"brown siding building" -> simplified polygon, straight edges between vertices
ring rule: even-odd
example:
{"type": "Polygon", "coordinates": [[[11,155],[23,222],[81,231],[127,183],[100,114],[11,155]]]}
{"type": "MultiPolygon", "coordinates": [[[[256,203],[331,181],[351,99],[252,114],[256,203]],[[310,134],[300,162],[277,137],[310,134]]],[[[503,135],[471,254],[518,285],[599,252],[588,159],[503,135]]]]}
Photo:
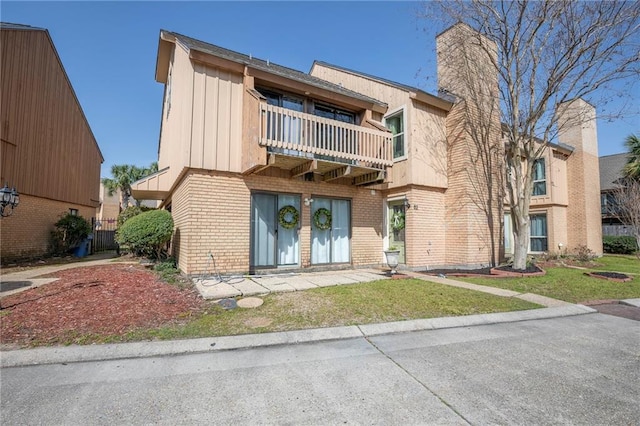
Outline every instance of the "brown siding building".
{"type": "Polygon", "coordinates": [[[60,216],[73,211],[89,220],[93,217],[99,202],[100,167],[103,157],[47,30],[23,25],[2,23],[0,27],[0,82],[1,86],[0,123],[1,155],[0,180],[20,192],[20,204],[12,215],[0,221],[1,242],[0,253],[3,263],[14,259],[41,255],[48,250],[50,232],[60,216]]]}
{"type": "MultiPolygon", "coordinates": [[[[181,270],[189,275],[211,270],[212,259],[221,273],[273,270],[378,266],[384,263],[383,249],[399,249],[402,268],[419,269],[448,266],[467,267],[487,266],[503,259],[509,244],[509,224],[504,221],[501,188],[504,182],[501,128],[494,95],[481,105],[470,105],[370,75],[318,61],[307,74],[168,31],[160,31],[156,78],[165,88],[159,147],[159,172],[132,185],[135,198],[161,200],[161,206],[171,210],[176,227],[172,247],[181,270]],[[489,114],[489,127],[482,145],[470,139],[467,129],[480,114],[489,114]],[[482,169],[476,162],[486,147],[492,158],[489,168],[482,169]]],[[[550,251],[561,240],[565,246],[584,244],[597,253],[602,253],[600,227],[591,217],[598,214],[597,180],[590,169],[598,151],[594,127],[580,124],[559,138],[565,145],[550,146],[545,157],[547,174],[540,174],[538,184],[546,188],[532,204],[537,226],[532,252],[550,251]]],[[[457,47],[446,41],[466,29],[456,25],[438,37],[438,81],[454,86],[459,63],[439,60],[455,55],[457,47]]],[[[497,78],[483,73],[485,91],[495,93],[497,78]]]]}

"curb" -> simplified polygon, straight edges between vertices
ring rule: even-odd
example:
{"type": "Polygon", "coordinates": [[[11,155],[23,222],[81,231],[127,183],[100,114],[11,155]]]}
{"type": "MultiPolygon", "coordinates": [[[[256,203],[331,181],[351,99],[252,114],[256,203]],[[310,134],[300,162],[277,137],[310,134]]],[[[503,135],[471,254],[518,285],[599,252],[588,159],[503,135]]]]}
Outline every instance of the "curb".
{"type": "Polygon", "coordinates": [[[597,310],[581,305],[562,306],[510,312],[413,320],[386,323],[269,333],[231,336],[211,337],[185,340],[141,342],[83,346],[52,347],[6,351],[0,353],[0,368],[27,366],[125,359],[216,352],[227,350],[245,349],[345,339],[365,338],[388,334],[414,331],[431,330],[546,319],[597,313],[597,310]]]}

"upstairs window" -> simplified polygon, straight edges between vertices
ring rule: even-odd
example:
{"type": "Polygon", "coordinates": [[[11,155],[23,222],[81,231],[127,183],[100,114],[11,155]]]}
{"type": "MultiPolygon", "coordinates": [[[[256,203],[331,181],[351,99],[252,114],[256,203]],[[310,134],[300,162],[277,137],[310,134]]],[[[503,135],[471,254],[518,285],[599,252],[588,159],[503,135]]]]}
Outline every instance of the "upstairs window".
{"type": "Polygon", "coordinates": [[[404,111],[402,110],[398,112],[385,118],[385,123],[386,127],[390,130],[393,136],[393,158],[397,159],[405,157],[406,153],[405,151],[404,134],[404,111]]]}
{"type": "Polygon", "coordinates": [[[545,160],[543,158],[535,160],[533,167],[533,176],[532,174],[533,181],[533,185],[532,196],[539,196],[546,195],[546,181],[545,160]]]}

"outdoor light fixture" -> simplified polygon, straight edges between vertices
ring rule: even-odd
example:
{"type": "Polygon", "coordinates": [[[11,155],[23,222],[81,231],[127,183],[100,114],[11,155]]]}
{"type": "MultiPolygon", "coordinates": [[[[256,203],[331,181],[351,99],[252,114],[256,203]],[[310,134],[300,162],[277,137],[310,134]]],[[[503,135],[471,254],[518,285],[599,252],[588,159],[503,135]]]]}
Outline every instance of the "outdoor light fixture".
{"type": "Polygon", "coordinates": [[[14,187],[11,190],[6,182],[5,185],[0,191],[0,216],[5,217],[10,216],[13,212],[14,208],[18,206],[19,202],[19,194],[14,187]],[[5,208],[10,207],[10,210],[5,208]]]}
{"type": "Polygon", "coordinates": [[[406,194],[403,200],[403,205],[405,209],[406,210],[410,209],[411,205],[408,200],[406,196],[406,194]]]}

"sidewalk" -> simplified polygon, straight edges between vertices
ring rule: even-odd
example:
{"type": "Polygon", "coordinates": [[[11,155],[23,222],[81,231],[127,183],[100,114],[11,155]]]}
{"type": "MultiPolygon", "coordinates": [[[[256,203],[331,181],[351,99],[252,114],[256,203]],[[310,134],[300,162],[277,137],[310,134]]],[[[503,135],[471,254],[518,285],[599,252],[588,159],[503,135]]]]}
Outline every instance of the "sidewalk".
{"type": "MultiPolygon", "coordinates": [[[[424,330],[430,330],[554,318],[596,313],[595,309],[529,293],[523,293],[412,272],[405,272],[406,276],[426,281],[487,293],[502,297],[514,297],[544,306],[539,309],[498,313],[413,320],[374,324],[283,332],[170,341],[142,342],[88,346],[51,347],[0,352],[0,367],[146,357],[206,352],[341,339],[364,338],[385,334],[424,330]]],[[[391,278],[380,270],[352,270],[296,273],[256,276],[241,276],[222,280],[210,279],[195,279],[194,283],[199,290],[208,294],[209,298],[220,298],[267,294],[272,292],[295,291],[334,285],[346,285],[391,278]]],[[[39,279],[34,277],[71,268],[107,264],[111,262],[109,258],[35,268],[31,270],[7,274],[2,277],[2,282],[32,281],[36,287],[39,279]]],[[[639,303],[635,300],[628,300],[629,304],[639,303]]]]}
{"type": "Polygon", "coordinates": [[[82,260],[70,263],[41,266],[37,266],[30,269],[9,273],[0,273],[0,298],[8,296],[28,289],[38,287],[55,281],[59,278],[35,278],[40,276],[54,273],[60,271],[74,268],[101,265],[111,263],[116,257],[114,253],[100,253],[88,256],[82,260]]]}

